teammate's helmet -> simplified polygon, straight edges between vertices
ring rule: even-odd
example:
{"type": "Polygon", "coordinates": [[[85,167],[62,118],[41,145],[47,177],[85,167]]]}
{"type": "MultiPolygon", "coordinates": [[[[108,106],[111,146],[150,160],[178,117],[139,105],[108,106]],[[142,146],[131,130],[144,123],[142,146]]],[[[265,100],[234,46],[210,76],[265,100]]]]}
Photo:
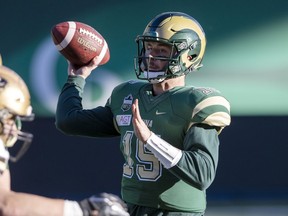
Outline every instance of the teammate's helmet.
{"type": "Polygon", "coordinates": [[[192,17],[184,13],[178,12],[165,12],[152,19],[145,29],[143,35],[137,36],[136,41],[138,45],[138,56],[134,60],[135,70],[137,78],[152,81],[160,82],[166,79],[185,75],[190,72],[198,69],[203,66],[201,63],[204,55],[206,44],[206,39],[205,34],[200,24],[192,17]],[[172,50],[170,58],[145,56],[145,48],[144,43],[148,41],[162,42],[167,45],[171,46],[172,50]],[[164,74],[160,75],[156,78],[149,78],[146,74],[150,72],[148,62],[150,57],[157,60],[168,61],[168,66],[164,70],[164,74]]]}
{"type": "Polygon", "coordinates": [[[18,140],[23,142],[20,148],[15,157],[11,155],[10,160],[14,161],[18,160],[25,152],[29,146],[32,140],[33,136],[32,134],[21,131],[21,121],[30,121],[34,119],[34,116],[32,112],[32,108],[30,104],[30,94],[28,89],[25,83],[19,75],[10,69],[0,64],[0,138],[3,142],[5,147],[12,147],[16,142],[18,140]],[[6,131],[5,126],[6,122],[12,122],[11,129],[10,127],[9,132],[6,131]]]}

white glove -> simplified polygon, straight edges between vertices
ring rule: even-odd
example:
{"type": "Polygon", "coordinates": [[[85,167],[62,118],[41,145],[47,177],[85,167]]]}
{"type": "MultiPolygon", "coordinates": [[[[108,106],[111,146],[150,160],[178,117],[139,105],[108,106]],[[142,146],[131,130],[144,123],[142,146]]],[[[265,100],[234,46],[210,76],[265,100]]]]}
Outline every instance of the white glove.
{"type": "Polygon", "coordinates": [[[5,147],[4,146],[1,140],[0,141],[0,176],[7,168],[9,157],[9,153],[5,147]]]}

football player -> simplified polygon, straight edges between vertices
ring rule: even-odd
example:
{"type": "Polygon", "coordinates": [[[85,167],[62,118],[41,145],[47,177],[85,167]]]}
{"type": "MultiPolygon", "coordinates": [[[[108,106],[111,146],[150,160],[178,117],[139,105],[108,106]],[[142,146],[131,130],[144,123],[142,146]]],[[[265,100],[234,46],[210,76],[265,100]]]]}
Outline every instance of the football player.
{"type": "Polygon", "coordinates": [[[15,162],[24,154],[32,140],[33,136],[32,134],[21,131],[21,121],[26,120],[33,120],[32,108],[30,104],[30,95],[26,85],[19,75],[10,69],[1,65],[1,57],[0,59],[0,215],[9,216],[27,215],[32,216],[46,215],[61,216],[98,216],[96,215],[130,216],[125,209],[127,207],[120,198],[112,194],[103,193],[98,196],[93,196],[84,200],[79,202],[75,201],[56,199],[52,199],[31,194],[23,193],[17,193],[10,190],[10,174],[8,166],[9,159],[15,162]],[[22,147],[17,155],[15,156],[10,155],[7,149],[15,144],[17,141],[23,141],[22,147]]]}
{"type": "Polygon", "coordinates": [[[68,78],[60,94],[56,114],[56,127],[66,134],[96,137],[121,136],[120,145],[125,161],[123,165],[122,188],[122,198],[127,204],[130,215],[137,216],[151,215],[156,216],[165,215],[169,216],[176,215],[204,215],[206,207],[206,190],[211,184],[215,178],[219,154],[219,135],[223,128],[230,124],[230,104],[216,88],[187,86],[185,82],[186,75],[201,68],[206,45],[205,33],[199,23],[192,16],[179,12],[165,12],[152,19],[145,28],[144,33],[136,38],[138,49],[138,57],[134,58],[136,75],[139,80],[127,81],[115,87],[105,106],[100,106],[93,109],[83,109],[81,101],[86,79],[97,66],[97,57],[89,64],[80,68],[68,63],[68,78]]]}

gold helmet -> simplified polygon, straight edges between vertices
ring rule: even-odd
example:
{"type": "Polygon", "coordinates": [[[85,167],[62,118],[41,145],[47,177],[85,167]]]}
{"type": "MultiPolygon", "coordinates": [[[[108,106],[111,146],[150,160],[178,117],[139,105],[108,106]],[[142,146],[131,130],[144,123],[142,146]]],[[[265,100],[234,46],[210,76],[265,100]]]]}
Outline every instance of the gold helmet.
{"type": "Polygon", "coordinates": [[[18,160],[25,152],[32,141],[33,135],[29,133],[23,132],[21,130],[21,121],[27,120],[30,121],[34,119],[30,102],[30,94],[28,89],[25,83],[21,77],[17,73],[10,69],[2,65],[1,55],[0,58],[0,138],[4,144],[5,147],[11,147],[15,144],[17,140],[24,141],[22,145],[16,156],[12,156],[9,158],[13,161],[18,160]],[[9,125],[9,129],[5,128],[9,125]]]}
{"type": "Polygon", "coordinates": [[[201,63],[205,52],[206,42],[205,34],[200,24],[192,17],[184,13],[178,12],[166,12],[161,14],[160,14],[150,21],[146,27],[142,35],[136,37],[136,41],[138,45],[138,57],[136,57],[134,62],[136,75],[139,79],[143,79],[151,81],[146,75],[149,70],[149,65],[147,62],[152,58],[156,60],[167,61],[167,68],[163,69],[162,74],[155,78],[161,81],[168,78],[172,78],[184,75],[192,71],[199,69],[202,65],[201,63]],[[160,56],[153,57],[145,55],[145,42],[150,42],[148,41],[160,42],[172,47],[171,55],[169,58],[160,56]]]}

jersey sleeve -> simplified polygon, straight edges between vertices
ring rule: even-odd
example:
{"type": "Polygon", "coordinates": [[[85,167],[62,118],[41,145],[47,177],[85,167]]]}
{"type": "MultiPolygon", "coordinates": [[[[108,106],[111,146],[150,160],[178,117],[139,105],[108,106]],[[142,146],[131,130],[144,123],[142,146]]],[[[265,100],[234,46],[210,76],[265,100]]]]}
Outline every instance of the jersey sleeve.
{"type": "Polygon", "coordinates": [[[85,84],[85,80],[81,77],[77,76],[69,76],[67,81],[63,87],[58,99],[58,102],[56,112],[56,120],[55,124],[57,129],[66,134],[73,135],[87,136],[91,137],[114,136],[118,136],[119,134],[116,130],[113,123],[113,114],[108,106],[99,106],[93,109],[83,109],[82,102],[82,95],[85,84]]]}
{"type": "Polygon", "coordinates": [[[182,156],[177,165],[171,168],[171,172],[180,179],[184,181],[188,184],[200,190],[204,190],[208,188],[211,184],[215,178],[218,161],[219,153],[219,140],[217,131],[212,127],[207,126],[205,127],[198,125],[196,126],[192,126],[187,133],[184,140],[182,152],[183,152],[182,156]]]}
{"type": "Polygon", "coordinates": [[[209,187],[215,178],[219,154],[219,138],[218,136],[222,129],[230,124],[231,119],[230,114],[230,103],[222,96],[220,92],[212,88],[196,88],[194,87],[179,93],[174,103],[174,112],[186,121],[186,131],[181,149],[183,153],[181,158],[175,166],[171,168],[171,172],[180,179],[193,186],[201,190],[204,190],[209,187]],[[177,103],[183,106],[177,106],[177,103]]]}

